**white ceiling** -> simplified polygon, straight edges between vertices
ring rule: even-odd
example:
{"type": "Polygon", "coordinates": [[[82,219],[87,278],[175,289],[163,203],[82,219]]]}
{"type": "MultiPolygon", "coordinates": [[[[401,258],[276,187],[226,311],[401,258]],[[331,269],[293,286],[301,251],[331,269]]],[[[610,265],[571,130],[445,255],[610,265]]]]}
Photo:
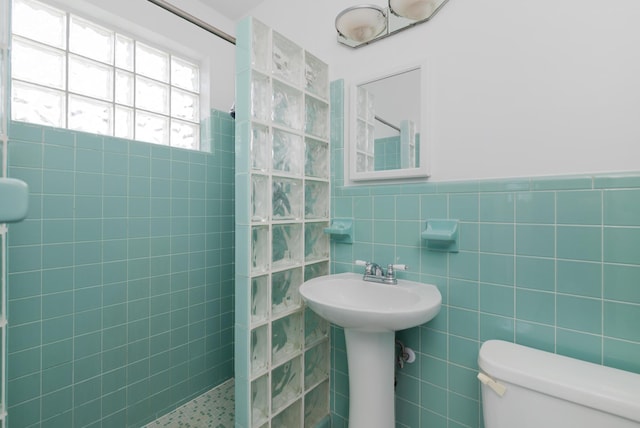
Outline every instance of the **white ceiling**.
{"type": "Polygon", "coordinates": [[[198,0],[202,3],[210,7],[225,16],[234,21],[237,21],[248,13],[252,9],[264,1],[265,0],[198,0]]]}

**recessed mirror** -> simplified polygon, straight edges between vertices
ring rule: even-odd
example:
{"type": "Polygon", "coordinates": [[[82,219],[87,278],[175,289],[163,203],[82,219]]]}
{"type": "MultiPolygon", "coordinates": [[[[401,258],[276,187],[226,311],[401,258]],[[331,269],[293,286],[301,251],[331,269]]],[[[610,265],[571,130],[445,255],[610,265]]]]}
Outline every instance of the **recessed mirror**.
{"type": "Polygon", "coordinates": [[[424,68],[420,66],[408,68],[360,83],[351,88],[351,102],[349,150],[349,172],[348,176],[351,181],[416,178],[428,176],[426,142],[423,119],[423,104],[424,68]]]}

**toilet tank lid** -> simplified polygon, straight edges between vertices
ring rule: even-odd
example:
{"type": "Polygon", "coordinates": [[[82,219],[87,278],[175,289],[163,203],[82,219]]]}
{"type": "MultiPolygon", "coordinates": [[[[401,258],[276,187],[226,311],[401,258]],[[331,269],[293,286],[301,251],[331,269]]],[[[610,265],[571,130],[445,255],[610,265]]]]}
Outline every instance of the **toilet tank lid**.
{"type": "Polygon", "coordinates": [[[499,340],[490,340],[482,344],[478,359],[479,366],[482,371],[495,379],[517,385],[552,396],[640,422],[640,375],[547,352],[499,340]]]}

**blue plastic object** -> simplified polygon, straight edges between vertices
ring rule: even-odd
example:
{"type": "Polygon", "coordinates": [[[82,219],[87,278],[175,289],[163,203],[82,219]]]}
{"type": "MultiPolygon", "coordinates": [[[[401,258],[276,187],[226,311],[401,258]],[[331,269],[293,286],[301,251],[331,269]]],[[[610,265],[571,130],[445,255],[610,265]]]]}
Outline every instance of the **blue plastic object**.
{"type": "Polygon", "coordinates": [[[27,216],[28,208],[28,185],[23,181],[17,179],[5,178],[0,178],[0,223],[8,223],[21,221],[27,216]]]}
{"type": "Polygon", "coordinates": [[[435,251],[458,252],[458,220],[442,219],[433,219],[427,221],[426,228],[421,235],[427,242],[427,248],[435,251]]]}
{"type": "Polygon", "coordinates": [[[329,234],[334,241],[342,243],[353,244],[352,230],[353,231],[353,218],[336,218],[331,221],[330,227],[324,228],[324,233],[329,234]]]}

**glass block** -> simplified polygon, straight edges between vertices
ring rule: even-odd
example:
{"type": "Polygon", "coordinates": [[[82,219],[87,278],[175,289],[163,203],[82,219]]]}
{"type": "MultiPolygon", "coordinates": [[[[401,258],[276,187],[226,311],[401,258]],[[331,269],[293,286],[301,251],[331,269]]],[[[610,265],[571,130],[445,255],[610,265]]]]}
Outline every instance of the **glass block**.
{"type": "Polygon", "coordinates": [[[356,146],[357,150],[363,151],[367,151],[368,144],[367,143],[367,123],[361,120],[357,120],[356,142],[356,146]]]}
{"type": "Polygon", "coordinates": [[[298,265],[302,263],[302,225],[298,224],[282,224],[278,225],[273,225],[272,248],[272,254],[273,268],[278,269],[285,268],[289,266],[298,265]]]}
{"type": "Polygon", "coordinates": [[[305,262],[311,262],[330,258],[329,257],[329,236],[324,233],[324,228],[329,227],[329,223],[307,223],[305,226],[305,262]]]}
{"type": "Polygon", "coordinates": [[[112,101],[113,97],[113,68],[94,61],[84,59],[75,55],[69,55],[69,91],[107,101],[112,101]]]}
{"type": "Polygon", "coordinates": [[[272,428],[302,428],[301,412],[302,400],[298,400],[282,412],[274,417],[271,424],[272,428]]]}
{"type": "Polygon", "coordinates": [[[302,174],[302,154],[303,146],[302,137],[298,135],[278,129],[273,129],[273,170],[290,173],[299,176],[302,174]]]}
{"type": "Polygon", "coordinates": [[[273,367],[292,358],[302,350],[302,340],[303,328],[301,314],[302,313],[298,312],[272,322],[272,343],[271,343],[272,361],[273,367]]]}
{"type": "Polygon", "coordinates": [[[328,337],[330,325],[328,321],[318,315],[307,307],[304,312],[305,322],[305,346],[309,347],[328,337]]]}
{"type": "Polygon", "coordinates": [[[309,138],[305,138],[305,175],[310,177],[327,178],[329,177],[329,148],[328,143],[309,138]]]}
{"type": "Polygon", "coordinates": [[[13,17],[11,30],[14,34],[18,34],[43,43],[62,49],[66,49],[66,13],[62,11],[39,2],[26,1],[20,0],[13,0],[12,13],[13,17]]]}
{"type": "Polygon", "coordinates": [[[271,115],[273,122],[283,125],[296,130],[301,130],[303,125],[303,101],[302,92],[287,85],[274,81],[273,84],[273,93],[272,97],[273,103],[271,115]]]}
{"type": "Polygon", "coordinates": [[[302,180],[297,180],[278,177],[272,177],[272,211],[274,220],[290,220],[302,218],[302,180]]]}
{"type": "Polygon", "coordinates": [[[271,85],[269,77],[253,71],[251,81],[251,116],[256,120],[267,122],[270,118],[271,100],[271,85]]]}
{"type": "Polygon", "coordinates": [[[374,123],[375,121],[376,112],[375,107],[375,95],[369,92],[367,92],[366,103],[366,120],[370,123],[374,123]]]}
{"type": "Polygon", "coordinates": [[[268,271],[269,267],[269,230],[268,226],[257,226],[252,228],[252,240],[251,253],[252,257],[251,264],[251,272],[255,274],[268,271]]]}
{"type": "Polygon", "coordinates": [[[368,124],[367,127],[366,141],[367,147],[366,151],[370,154],[374,154],[375,142],[375,126],[371,124],[368,124]]]}
{"type": "Polygon", "coordinates": [[[304,428],[314,428],[323,418],[329,414],[329,381],[323,383],[307,394],[304,399],[305,407],[305,415],[304,428]]]}
{"type": "Polygon", "coordinates": [[[320,382],[327,380],[329,378],[330,360],[330,350],[329,341],[325,340],[305,352],[305,374],[304,381],[305,389],[309,389],[320,382]]]}
{"type": "Polygon", "coordinates": [[[93,133],[108,135],[112,135],[113,131],[113,104],[69,94],[68,119],[68,128],[93,133]]]}
{"type": "Polygon", "coordinates": [[[254,377],[264,373],[268,367],[269,348],[268,341],[268,328],[267,324],[251,330],[251,376],[254,377]]]}
{"type": "Polygon", "coordinates": [[[269,45],[269,37],[270,29],[260,22],[254,19],[252,22],[252,64],[253,68],[266,72],[270,71],[269,70],[268,66],[270,62],[269,45]]]}
{"type": "Polygon", "coordinates": [[[323,219],[329,217],[329,183],[306,180],[305,185],[305,219],[323,219]]]}
{"type": "Polygon", "coordinates": [[[321,262],[319,263],[310,264],[305,266],[304,277],[304,282],[309,280],[320,276],[329,275],[329,266],[328,262],[321,262]]]}
{"type": "Polygon", "coordinates": [[[133,71],[134,59],[134,43],[133,39],[124,36],[120,34],[116,34],[115,53],[115,66],[124,69],[128,71],[133,71]]]}
{"type": "Polygon", "coordinates": [[[264,171],[268,170],[271,159],[271,153],[269,141],[269,130],[267,127],[255,124],[252,123],[251,144],[251,160],[252,168],[256,170],[264,171]]]}
{"type": "Polygon", "coordinates": [[[78,17],[74,15],[70,15],[69,44],[70,51],[101,62],[113,65],[114,59],[114,32],[91,22],[78,17]]]}
{"type": "Polygon", "coordinates": [[[165,145],[169,145],[169,119],[166,117],[140,111],[136,111],[135,134],[135,139],[152,143],[165,145]]]}
{"type": "Polygon", "coordinates": [[[367,90],[362,87],[358,87],[357,92],[357,119],[367,120],[367,108],[368,104],[367,97],[367,90]]]}
{"type": "Polygon", "coordinates": [[[185,89],[191,92],[199,93],[200,86],[199,77],[199,67],[196,65],[180,58],[172,57],[171,60],[171,81],[172,85],[185,89]]]}
{"type": "Polygon", "coordinates": [[[290,83],[297,87],[301,86],[300,85],[303,69],[303,50],[297,45],[277,32],[273,31],[272,74],[277,77],[290,83]]]}
{"type": "MultiPolygon", "coordinates": [[[[302,367],[301,358],[297,357],[272,370],[271,375],[272,413],[276,413],[292,402],[300,397],[302,393],[302,367]]],[[[276,425],[275,426],[280,427],[283,425],[276,425]]]]}
{"type": "Polygon", "coordinates": [[[305,132],[320,138],[328,139],[329,134],[329,107],[327,103],[309,96],[305,96],[305,132]]]}
{"type": "Polygon", "coordinates": [[[323,62],[308,52],[305,52],[305,89],[309,92],[326,99],[327,97],[329,81],[328,65],[323,62]]]}
{"type": "Polygon", "coordinates": [[[134,139],[134,114],[133,109],[125,107],[120,106],[116,106],[115,109],[114,136],[121,138],[130,139],[134,139]]]}
{"type": "Polygon", "coordinates": [[[65,127],[66,97],[64,92],[54,90],[27,84],[13,80],[11,94],[12,98],[11,111],[11,119],[18,121],[23,121],[38,124],[57,127],[65,127]]]}
{"type": "Polygon", "coordinates": [[[136,94],[135,103],[137,108],[148,110],[156,113],[169,114],[169,86],[143,77],[136,76],[136,94]]]}
{"type": "Polygon", "coordinates": [[[251,383],[251,408],[252,414],[251,418],[252,422],[252,427],[258,427],[268,421],[269,415],[269,385],[268,374],[257,379],[251,383]]]}
{"type": "Polygon", "coordinates": [[[122,104],[128,106],[133,106],[134,82],[134,75],[128,72],[120,70],[116,70],[115,87],[115,103],[122,104]]]}
{"type": "Polygon", "coordinates": [[[200,129],[199,125],[187,122],[171,119],[171,129],[170,144],[172,147],[176,147],[188,149],[197,150],[199,147],[200,136],[199,135],[200,129]]]}
{"type": "Polygon", "coordinates": [[[11,77],[59,89],[65,89],[66,85],[66,65],[65,52],[33,43],[28,41],[14,37],[12,42],[11,61],[11,77]]]}
{"type": "Polygon", "coordinates": [[[294,269],[278,272],[272,274],[272,294],[271,292],[272,315],[276,316],[302,307],[302,301],[298,290],[303,281],[302,267],[294,269]]]}
{"type": "Polygon", "coordinates": [[[268,275],[252,278],[251,283],[251,324],[253,325],[267,320],[268,316],[269,303],[268,292],[269,292],[268,275]]]}
{"type": "Polygon", "coordinates": [[[199,122],[199,97],[195,94],[177,89],[172,88],[171,101],[171,115],[175,117],[193,122],[199,122]]]}
{"type": "Polygon", "coordinates": [[[138,42],[136,43],[135,62],[136,72],[153,79],[168,83],[169,79],[169,71],[170,67],[169,62],[169,55],[166,53],[142,43],[138,42]]]}
{"type": "Polygon", "coordinates": [[[267,176],[255,174],[251,176],[252,185],[251,192],[251,206],[252,212],[251,221],[256,222],[264,222],[268,221],[270,217],[269,190],[269,177],[267,176]]]}

